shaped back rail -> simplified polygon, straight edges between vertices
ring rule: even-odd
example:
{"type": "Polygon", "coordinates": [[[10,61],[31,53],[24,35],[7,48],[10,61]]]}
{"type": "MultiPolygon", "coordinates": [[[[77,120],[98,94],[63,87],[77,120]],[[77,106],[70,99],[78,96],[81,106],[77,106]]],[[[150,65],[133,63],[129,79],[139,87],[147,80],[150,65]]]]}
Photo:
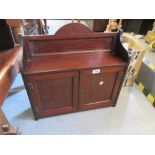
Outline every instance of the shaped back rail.
{"type": "Polygon", "coordinates": [[[47,35],[27,36],[23,36],[23,42],[24,58],[25,60],[29,60],[35,57],[42,56],[62,54],[82,52],[91,51],[96,51],[100,50],[105,51],[113,51],[114,48],[116,44],[116,39],[118,35],[118,33],[111,33],[93,32],[86,26],[82,24],[78,23],[70,23],[60,28],[55,34],[56,35],[47,35]]]}

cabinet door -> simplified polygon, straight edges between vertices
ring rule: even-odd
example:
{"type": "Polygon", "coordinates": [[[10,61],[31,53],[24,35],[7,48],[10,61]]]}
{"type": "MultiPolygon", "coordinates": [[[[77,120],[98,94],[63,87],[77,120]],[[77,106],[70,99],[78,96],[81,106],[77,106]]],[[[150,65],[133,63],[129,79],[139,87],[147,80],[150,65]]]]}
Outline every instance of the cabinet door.
{"type": "Polygon", "coordinates": [[[37,118],[54,115],[61,114],[69,112],[72,112],[77,110],[78,100],[78,79],[79,75],[78,72],[66,72],[62,73],[47,74],[39,75],[34,75],[25,77],[25,83],[27,90],[36,119],[37,118]]]}
{"type": "Polygon", "coordinates": [[[115,102],[116,98],[118,94],[119,87],[121,82],[124,69],[124,67],[102,67],[104,68],[100,68],[90,69],[84,70],[80,72],[80,92],[79,103],[79,107],[81,110],[86,109],[96,108],[106,106],[113,106],[115,102]]]}

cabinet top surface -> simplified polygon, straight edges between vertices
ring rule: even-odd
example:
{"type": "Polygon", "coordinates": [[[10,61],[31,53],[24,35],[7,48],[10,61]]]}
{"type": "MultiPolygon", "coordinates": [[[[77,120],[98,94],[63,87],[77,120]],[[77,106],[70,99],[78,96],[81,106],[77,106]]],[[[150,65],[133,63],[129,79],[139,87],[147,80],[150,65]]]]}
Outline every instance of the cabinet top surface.
{"type": "Polygon", "coordinates": [[[73,54],[61,55],[57,56],[53,56],[42,58],[42,56],[39,60],[39,58],[32,60],[28,61],[26,66],[25,73],[26,74],[42,73],[47,72],[53,72],[69,70],[84,69],[89,68],[93,68],[107,66],[119,66],[126,65],[126,62],[125,62],[120,58],[119,57],[114,55],[110,52],[106,53],[108,54],[103,54],[103,51],[101,51],[97,53],[91,53],[79,54],[81,53],[73,54]]]}

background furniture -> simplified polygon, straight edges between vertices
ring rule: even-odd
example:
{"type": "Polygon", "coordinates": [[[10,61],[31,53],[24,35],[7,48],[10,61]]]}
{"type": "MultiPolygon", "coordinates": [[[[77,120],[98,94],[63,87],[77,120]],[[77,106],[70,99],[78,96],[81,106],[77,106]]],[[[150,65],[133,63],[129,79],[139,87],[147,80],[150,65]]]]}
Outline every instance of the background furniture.
{"type": "Polygon", "coordinates": [[[139,42],[140,42],[138,38],[137,40],[134,35],[132,35],[129,33],[123,33],[123,39],[127,49],[128,51],[129,49],[131,57],[129,65],[126,76],[125,75],[124,86],[132,86],[134,83],[138,75],[142,62],[143,59],[146,51],[144,47],[141,46],[139,42]]]}
{"type": "Polygon", "coordinates": [[[122,22],[122,28],[124,32],[133,32],[137,34],[147,35],[145,34],[147,34],[148,30],[152,30],[154,19],[124,19],[122,22]]]}
{"type": "Polygon", "coordinates": [[[22,52],[19,47],[15,47],[15,48],[9,50],[3,51],[0,54],[0,88],[3,88],[0,91],[0,134],[17,134],[18,132],[15,128],[11,126],[7,120],[7,119],[2,111],[1,106],[3,105],[4,101],[7,96],[13,82],[19,72],[20,65],[22,57],[22,52]]]}
{"type": "Polygon", "coordinates": [[[9,26],[12,33],[12,34],[14,40],[14,44],[18,44],[19,46],[19,39],[18,35],[19,33],[23,33],[23,28],[21,24],[21,20],[19,19],[6,19],[7,25],[9,26]]]}
{"type": "Polygon", "coordinates": [[[15,43],[19,44],[19,39],[18,34],[20,33],[24,34],[23,33],[26,35],[33,35],[44,34],[42,20],[40,19],[7,19],[6,21],[12,31],[12,32],[14,39],[15,43]]]}
{"type": "Polygon", "coordinates": [[[107,27],[105,31],[106,32],[119,32],[122,26],[122,19],[109,19],[107,27]]]}
{"type": "Polygon", "coordinates": [[[44,34],[43,26],[42,21],[41,19],[21,19],[21,23],[24,30],[24,34],[27,35],[33,35],[44,34]]]}
{"type": "MultiPolygon", "coordinates": [[[[154,19],[123,19],[122,22],[122,28],[124,32],[133,32],[137,34],[141,34],[146,35],[148,31],[148,30],[152,30],[152,26],[153,26],[154,19]]],[[[91,19],[93,20],[88,19],[88,20],[86,19],[85,21],[91,30],[95,31],[96,32],[104,32],[106,30],[108,23],[109,19],[91,19]]],[[[117,22],[119,22],[118,20],[117,22]]]]}
{"type": "Polygon", "coordinates": [[[11,31],[9,27],[4,19],[0,19],[0,54],[1,52],[1,51],[13,48],[14,46],[14,40],[12,36],[11,31]]]}
{"type": "Polygon", "coordinates": [[[22,75],[25,85],[32,107],[36,119],[48,116],[55,115],[84,110],[108,106],[115,106],[122,84],[126,69],[129,61],[129,57],[127,52],[122,45],[120,39],[121,39],[118,33],[97,33],[93,32],[87,27],[79,23],[71,23],[62,27],[52,36],[23,36],[23,51],[24,53],[22,71],[22,75]]]}
{"type": "Polygon", "coordinates": [[[104,32],[106,30],[108,23],[109,20],[107,19],[91,19],[93,20],[89,19],[91,20],[88,19],[86,20],[85,21],[89,28],[95,32],[104,32]]]}
{"type": "Polygon", "coordinates": [[[18,132],[8,121],[5,115],[2,110],[2,106],[4,102],[4,101],[8,94],[12,84],[19,71],[19,67],[22,57],[22,52],[19,47],[15,47],[14,36],[13,38],[12,32],[6,21],[7,20],[1,19],[0,22],[0,42],[1,40],[0,47],[0,134],[18,134],[18,132]]]}

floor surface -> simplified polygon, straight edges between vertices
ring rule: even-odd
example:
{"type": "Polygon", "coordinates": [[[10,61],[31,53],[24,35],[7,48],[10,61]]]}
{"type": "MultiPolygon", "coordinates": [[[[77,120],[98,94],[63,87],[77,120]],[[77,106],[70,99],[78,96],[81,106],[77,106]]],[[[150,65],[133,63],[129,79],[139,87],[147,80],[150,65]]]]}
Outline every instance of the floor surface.
{"type": "MultiPolygon", "coordinates": [[[[75,113],[68,114],[40,119],[37,121],[35,121],[33,115],[27,95],[25,90],[18,93],[7,98],[3,107],[3,111],[7,114],[7,118],[9,119],[10,123],[16,127],[18,127],[22,134],[34,135],[35,134],[80,134],[84,135],[89,134],[155,134],[155,110],[151,104],[147,101],[145,97],[138,89],[136,85],[132,87],[127,87],[123,88],[119,97],[116,107],[110,107],[93,110],[86,111],[75,113]]],[[[16,79],[15,83],[14,83],[13,87],[22,84],[21,76],[19,75],[16,79]]]]}

